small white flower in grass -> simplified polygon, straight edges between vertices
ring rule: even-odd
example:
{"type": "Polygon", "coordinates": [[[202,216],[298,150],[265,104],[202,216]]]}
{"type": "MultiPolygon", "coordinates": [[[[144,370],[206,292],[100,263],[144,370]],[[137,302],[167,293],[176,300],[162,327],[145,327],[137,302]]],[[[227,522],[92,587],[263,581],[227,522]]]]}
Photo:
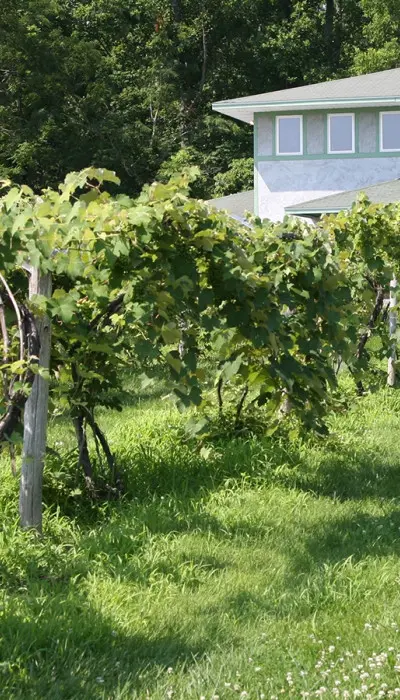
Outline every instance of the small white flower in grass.
{"type": "Polygon", "coordinates": [[[252,663],[253,662],[253,658],[249,657],[248,660],[249,663],[252,663]]]}
{"type": "Polygon", "coordinates": [[[248,692],[246,691],[242,691],[240,695],[241,698],[248,698],[249,696],[248,692]]]}
{"type": "Polygon", "coordinates": [[[220,696],[218,695],[214,695],[212,699],[213,700],[219,700],[220,698],[220,696]]]}
{"type": "Polygon", "coordinates": [[[396,672],[400,672],[400,665],[396,665],[395,664],[394,669],[396,672]]]}
{"type": "Polygon", "coordinates": [[[340,694],[340,692],[338,688],[333,688],[332,690],[332,694],[335,696],[339,696],[340,694]]]}
{"type": "Polygon", "coordinates": [[[330,645],[328,649],[329,652],[332,653],[335,651],[335,647],[334,645],[330,645]]]}
{"type": "Polygon", "coordinates": [[[358,697],[361,696],[362,693],[360,689],[355,689],[353,692],[354,697],[358,697]]]}
{"type": "Polygon", "coordinates": [[[378,697],[384,697],[386,694],[387,693],[383,690],[380,690],[378,693],[378,697]]]}
{"type": "Polygon", "coordinates": [[[400,695],[400,688],[396,687],[394,690],[394,694],[396,695],[400,695]]]}
{"type": "Polygon", "coordinates": [[[111,633],[112,636],[115,637],[117,636],[117,632],[114,630],[112,630],[111,633]]]}
{"type": "Polygon", "coordinates": [[[375,673],[374,676],[376,680],[379,680],[381,678],[381,674],[379,673],[375,673]]]}
{"type": "Polygon", "coordinates": [[[99,676],[99,677],[96,678],[96,682],[101,684],[104,683],[104,678],[99,676]]]}
{"type": "Polygon", "coordinates": [[[230,688],[232,684],[229,682],[225,682],[224,685],[226,688],[230,688]]]}
{"type": "Polygon", "coordinates": [[[364,628],[366,630],[370,630],[372,629],[372,625],[369,623],[365,623],[364,628]]]}
{"type": "Polygon", "coordinates": [[[258,672],[262,670],[262,668],[260,666],[256,666],[255,669],[256,672],[258,672]]]}
{"type": "Polygon", "coordinates": [[[172,698],[174,693],[173,689],[169,689],[166,694],[168,698],[172,698]]]}
{"type": "Polygon", "coordinates": [[[349,677],[348,675],[345,675],[344,674],[343,679],[345,682],[349,681],[349,677]]]}
{"type": "Polygon", "coordinates": [[[172,667],[168,667],[167,672],[168,674],[172,674],[173,673],[173,669],[172,667]]]}
{"type": "Polygon", "coordinates": [[[361,686],[361,690],[364,692],[366,692],[368,690],[368,686],[364,684],[361,686]]]}
{"type": "Polygon", "coordinates": [[[261,693],[260,696],[260,700],[265,700],[266,697],[264,693],[261,693]]]}

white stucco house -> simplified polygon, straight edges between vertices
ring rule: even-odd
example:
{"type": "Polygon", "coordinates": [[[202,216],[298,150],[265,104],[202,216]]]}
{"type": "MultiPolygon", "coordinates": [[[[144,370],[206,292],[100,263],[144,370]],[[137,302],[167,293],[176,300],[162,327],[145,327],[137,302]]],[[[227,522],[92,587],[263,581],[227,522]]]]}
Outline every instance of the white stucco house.
{"type": "MultiPolygon", "coordinates": [[[[343,198],[328,200],[333,195],[351,191],[356,199],[355,192],[380,183],[386,183],[390,193],[389,197],[400,196],[399,185],[393,182],[400,178],[400,68],[370,74],[218,102],[212,105],[215,111],[246,123],[254,128],[254,200],[252,210],[262,218],[280,221],[287,212],[297,215],[315,215],[329,211],[332,206],[337,209],[343,198]]],[[[218,208],[227,208],[228,203],[240,208],[240,201],[249,203],[253,193],[240,193],[242,200],[229,199],[213,200],[218,208]]],[[[377,197],[382,196],[385,188],[371,192],[377,197]]]]}

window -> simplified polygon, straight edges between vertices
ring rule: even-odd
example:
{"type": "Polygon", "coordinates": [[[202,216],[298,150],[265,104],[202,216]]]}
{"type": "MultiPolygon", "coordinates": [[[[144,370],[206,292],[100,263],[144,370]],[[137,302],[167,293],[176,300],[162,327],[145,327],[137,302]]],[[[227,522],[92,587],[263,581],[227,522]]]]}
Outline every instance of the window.
{"type": "Polygon", "coordinates": [[[298,115],[294,116],[279,116],[276,123],[277,129],[277,155],[302,155],[303,151],[302,116],[298,115]]]}
{"type": "Polygon", "coordinates": [[[354,153],[355,132],[354,121],[354,114],[347,114],[332,114],[328,115],[328,153],[354,153]]]}
{"type": "Polygon", "coordinates": [[[380,151],[400,151],[400,112],[387,112],[383,113],[380,113],[380,151]]]}

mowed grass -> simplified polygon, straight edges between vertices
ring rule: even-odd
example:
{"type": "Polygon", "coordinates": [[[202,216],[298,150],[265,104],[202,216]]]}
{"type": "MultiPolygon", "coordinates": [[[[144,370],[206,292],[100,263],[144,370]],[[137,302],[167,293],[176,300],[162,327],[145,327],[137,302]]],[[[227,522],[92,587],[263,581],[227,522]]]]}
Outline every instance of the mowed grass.
{"type": "MultiPolygon", "coordinates": [[[[400,694],[400,398],[387,391],[359,400],[349,412],[333,419],[329,439],[292,444],[258,438],[216,442],[202,452],[182,437],[183,418],[158,397],[126,408],[121,415],[103,414],[102,421],[125,470],[129,488],[126,499],[84,512],[79,495],[57,490],[57,480],[66,476],[47,460],[45,534],[42,539],[18,530],[17,484],[4,457],[1,466],[0,501],[2,520],[0,543],[0,697],[9,699],[78,700],[152,698],[212,698],[393,697],[400,694]]],[[[71,433],[65,424],[53,424],[50,441],[58,450],[69,446],[71,433]]]]}

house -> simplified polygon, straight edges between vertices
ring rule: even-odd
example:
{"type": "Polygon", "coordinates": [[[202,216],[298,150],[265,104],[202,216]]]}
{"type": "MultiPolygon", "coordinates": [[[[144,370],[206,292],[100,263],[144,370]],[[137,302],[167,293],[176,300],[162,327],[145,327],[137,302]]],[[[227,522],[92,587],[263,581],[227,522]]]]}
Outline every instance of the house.
{"type": "Polygon", "coordinates": [[[400,68],[385,71],[214,103],[213,110],[254,126],[254,214],[276,221],[282,220],[286,212],[301,215],[301,205],[308,202],[306,208],[317,207],[316,200],[347,191],[362,190],[374,184],[396,180],[400,175],[400,68]]]}

